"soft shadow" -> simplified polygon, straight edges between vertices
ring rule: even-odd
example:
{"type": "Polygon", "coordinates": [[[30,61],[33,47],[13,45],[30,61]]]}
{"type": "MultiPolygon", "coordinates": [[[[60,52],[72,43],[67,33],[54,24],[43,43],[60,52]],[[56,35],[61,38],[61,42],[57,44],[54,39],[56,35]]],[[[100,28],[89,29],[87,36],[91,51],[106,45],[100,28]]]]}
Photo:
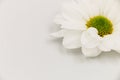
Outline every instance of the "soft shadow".
{"type": "Polygon", "coordinates": [[[53,33],[59,31],[60,29],[60,25],[52,23],[49,27],[48,31],[49,33],[53,33]]]}
{"type": "Polygon", "coordinates": [[[82,54],[81,49],[76,49],[70,50],[63,48],[62,41],[62,39],[59,40],[53,41],[57,43],[54,44],[59,44],[59,48],[58,46],[60,52],[61,52],[62,55],[65,55],[72,56],[74,61],[77,62],[81,62],[79,63],[84,62],[90,62],[88,61],[92,62],[96,61],[100,63],[118,63],[116,62],[120,61],[120,54],[114,51],[108,52],[102,52],[99,56],[95,57],[89,58],[86,57],[82,54]]]}
{"type": "Polygon", "coordinates": [[[75,50],[67,50],[68,53],[67,54],[73,56],[73,57],[76,63],[77,62],[81,62],[79,63],[84,62],[92,62],[96,61],[100,63],[118,63],[116,62],[120,61],[120,54],[114,51],[109,52],[105,52],[101,53],[102,54],[96,57],[90,58],[85,57],[82,53],[81,50],[82,49],[77,49],[75,50]],[[69,54],[69,53],[70,53],[71,54],[69,54]]]}
{"type": "Polygon", "coordinates": [[[51,39],[49,43],[52,44],[56,44],[58,49],[62,56],[63,55],[71,56],[75,62],[82,63],[88,62],[92,62],[96,61],[100,63],[118,63],[116,62],[120,61],[120,54],[114,51],[108,52],[104,52],[100,54],[100,55],[96,57],[88,58],[83,55],[81,51],[81,49],[77,49],[69,50],[64,48],[62,44],[62,39],[51,39]]]}

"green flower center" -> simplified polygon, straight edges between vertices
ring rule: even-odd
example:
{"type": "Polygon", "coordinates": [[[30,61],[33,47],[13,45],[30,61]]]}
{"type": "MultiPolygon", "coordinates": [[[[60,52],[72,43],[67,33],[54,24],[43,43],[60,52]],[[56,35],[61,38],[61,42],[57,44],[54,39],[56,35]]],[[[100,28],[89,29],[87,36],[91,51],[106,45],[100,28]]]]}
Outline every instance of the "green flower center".
{"type": "Polygon", "coordinates": [[[113,25],[111,21],[107,18],[103,16],[99,15],[100,16],[96,16],[89,19],[86,24],[87,28],[93,27],[97,29],[98,31],[98,35],[101,35],[99,36],[104,37],[104,35],[112,34],[113,30],[113,25]]]}

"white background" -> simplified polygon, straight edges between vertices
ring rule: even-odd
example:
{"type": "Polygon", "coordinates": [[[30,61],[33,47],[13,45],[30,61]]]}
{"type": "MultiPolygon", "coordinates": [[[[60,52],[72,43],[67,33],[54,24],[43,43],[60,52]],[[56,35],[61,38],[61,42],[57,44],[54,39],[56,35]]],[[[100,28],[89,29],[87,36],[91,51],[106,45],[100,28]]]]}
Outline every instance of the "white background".
{"type": "Polygon", "coordinates": [[[0,0],[0,80],[120,80],[120,54],[116,54],[115,52],[107,53],[103,54],[96,58],[86,58],[81,54],[80,50],[70,51],[63,49],[61,44],[61,40],[56,40],[52,39],[47,35],[52,32],[57,31],[56,26],[53,22],[55,15],[59,12],[60,6],[63,0],[0,0]]]}

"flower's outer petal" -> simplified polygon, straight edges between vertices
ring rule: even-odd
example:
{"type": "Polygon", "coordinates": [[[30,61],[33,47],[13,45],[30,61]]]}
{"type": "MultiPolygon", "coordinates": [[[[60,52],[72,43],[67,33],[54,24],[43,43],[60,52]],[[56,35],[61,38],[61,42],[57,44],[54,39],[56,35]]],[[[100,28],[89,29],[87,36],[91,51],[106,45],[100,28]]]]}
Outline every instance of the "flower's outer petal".
{"type": "Polygon", "coordinates": [[[113,35],[112,41],[111,41],[113,44],[112,49],[118,51],[120,51],[120,34],[115,34],[117,35],[113,35]]]}
{"type": "Polygon", "coordinates": [[[50,34],[50,36],[57,38],[61,38],[64,37],[65,30],[60,30],[60,31],[50,34]]]}
{"type": "Polygon", "coordinates": [[[95,57],[99,55],[102,51],[100,49],[96,48],[86,48],[82,47],[82,53],[87,57],[95,57]]]}
{"type": "Polygon", "coordinates": [[[102,9],[108,14],[106,15],[110,20],[111,18],[111,20],[114,25],[118,23],[119,23],[120,19],[119,14],[120,13],[119,8],[120,10],[119,4],[119,0],[108,0],[106,4],[107,4],[105,8],[106,9],[102,9]],[[112,5],[112,6],[111,7],[111,5],[112,5]],[[114,14],[115,14],[115,15],[114,16],[114,14]]]}
{"type": "Polygon", "coordinates": [[[112,51],[110,50],[120,51],[120,32],[114,32],[110,35],[108,35],[103,38],[99,46],[97,47],[103,51],[112,51]]]}
{"type": "Polygon", "coordinates": [[[70,30],[66,32],[64,36],[63,43],[64,47],[68,49],[73,49],[82,47],[81,46],[81,40],[80,42],[81,36],[81,31],[71,30],[70,30]]]}
{"type": "Polygon", "coordinates": [[[93,48],[99,45],[100,39],[102,38],[98,35],[98,31],[94,28],[90,27],[92,28],[90,28],[86,31],[83,32],[81,38],[81,42],[82,46],[86,47],[87,48],[93,48]]]}
{"type": "Polygon", "coordinates": [[[107,45],[109,43],[102,43],[99,47],[99,49],[106,52],[111,51],[111,47],[110,49],[107,45]]]}
{"type": "Polygon", "coordinates": [[[115,32],[110,35],[104,37],[101,42],[99,46],[98,45],[99,49],[101,49],[103,51],[112,51],[110,50],[120,51],[120,32],[115,32]]]}
{"type": "MultiPolygon", "coordinates": [[[[93,0],[75,0],[77,5],[78,5],[77,8],[79,12],[80,13],[82,13],[80,14],[84,17],[83,18],[87,20],[88,18],[89,20],[90,15],[93,10],[91,12],[91,7],[92,9],[90,2],[93,0]]],[[[94,7],[94,9],[95,9],[95,8],[94,7]]]]}
{"type": "Polygon", "coordinates": [[[107,35],[109,36],[105,36],[101,41],[98,47],[100,50],[105,51],[111,51],[113,44],[111,36],[107,35]]]}
{"type": "Polygon", "coordinates": [[[80,6],[78,5],[82,5],[80,4],[84,5],[84,3],[81,3],[79,4],[75,2],[77,1],[74,0],[70,1],[68,3],[68,1],[63,4],[63,9],[62,9],[65,14],[70,15],[68,16],[75,20],[80,20],[81,18],[88,19],[89,17],[87,12],[86,11],[89,11],[87,10],[88,8],[85,10],[85,8],[84,7],[86,6],[80,6]],[[81,9],[81,7],[82,7],[82,8],[81,9]]]}
{"type": "Polygon", "coordinates": [[[62,24],[61,28],[74,30],[82,30],[80,31],[86,30],[86,29],[85,25],[80,25],[82,24],[78,25],[80,24],[74,24],[69,22],[69,23],[62,24]]]}
{"type": "Polygon", "coordinates": [[[84,12],[83,15],[79,12],[78,8],[79,9],[82,10],[78,7],[78,3],[77,5],[76,2],[73,0],[68,2],[67,2],[63,4],[63,8],[62,9],[61,15],[56,16],[55,22],[58,24],[61,24],[61,28],[69,29],[78,30],[86,30],[86,29],[85,25],[86,27],[85,23],[86,25],[86,20],[82,18],[84,17],[82,16],[86,14],[84,12]]]}
{"type": "Polygon", "coordinates": [[[77,21],[72,19],[71,21],[71,19],[68,15],[62,14],[64,15],[57,15],[54,21],[56,24],[60,24],[61,26],[61,28],[69,29],[78,30],[86,30],[86,28],[85,21],[81,20],[79,20],[77,21]]]}

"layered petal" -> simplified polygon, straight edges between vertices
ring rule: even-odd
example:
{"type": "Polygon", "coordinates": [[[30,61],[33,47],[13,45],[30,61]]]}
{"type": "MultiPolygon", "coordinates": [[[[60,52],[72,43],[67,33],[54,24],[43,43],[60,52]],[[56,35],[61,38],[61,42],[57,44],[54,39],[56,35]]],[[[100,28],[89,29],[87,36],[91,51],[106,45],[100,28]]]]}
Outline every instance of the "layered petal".
{"type": "Polygon", "coordinates": [[[78,20],[83,19],[81,18],[88,19],[89,18],[88,9],[88,8],[89,7],[85,6],[87,2],[85,3],[86,2],[82,2],[85,0],[81,0],[80,4],[77,0],[73,0],[68,2],[67,2],[63,4],[63,9],[62,9],[64,13],[68,15],[73,19],[78,20]]]}
{"type": "Polygon", "coordinates": [[[99,55],[102,51],[96,47],[97,48],[86,48],[82,47],[82,53],[87,57],[95,57],[99,55]]]}
{"type": "Polygon", "coordinates": [[[81,36],[81,42],[82,46],[86,47],[87,48],[93,48],[99,45],[100,39],[102,38],[98,35],[98,31],[94,28],[90,27],[92,28],[90,28],[86,31],[83,32],[81,36]]]}
{"type": "Polygon", "coordinates": [[[115,34],[117,35],[113,35],[112,41],[111,41],[113,44],[112,49],[118,51],[120,51],[120,34],[115,34]]]}
{"type": "Polygon", "coordinates": [[[112,49],[113,44],[112,39],[110,35],[103,37],[98,47],[100,50],[105,51],[111,51],[112,49]]]}
{"type": "Polygon", "coordinates": [[[81,33],[83,32],[74,30],[70,30],[66,32],[64,36],[63,43],[64,47],[68,49],[73,49],[82,47],[81,46],[81,40],[80,42],[81,38],[81,33]]]}
{"type": "Polygon", "coordinates": [[[60,38],[64,37],[65,31],[66,30],[60,30],[60,31],[50,34],[52,37],[60,38]]]}
{"type": "Polygon", "coordinates": [[[113,34],[105,36],[102,40],[99,46],[97,47],[103,51],[112,51],[110,50],[120,51],[120,34],[118,33],[113,33],[113,34]]]}
{"type": "Polygon", "coordinates": [[[66,14],[63,13],[62,15],[57,15],[54,21],[56,24],[60,24],[61,26],[61,28],[75,30],[86,30],[86,29],[85,25],[86,27],[85,22],[84,20],[75,20],[71,18],[71,17],[66,14]]]}
{"type": "Polygon", "coordinates": [[[77,3],[73,0],[74,1],[70,1],[63,4],[62,12],[61,15],[58,15],[55,20],[55,22],[61,24],[61,28],[69,29],[78,30],[86,30],[85,23],[86,25],[86,20],[85,22],[86,18],[85,16],[87,16],[87,19],[89,17],[88,14],[84,14],[86,13],[82,10],[80,8],[77,3]]]}

